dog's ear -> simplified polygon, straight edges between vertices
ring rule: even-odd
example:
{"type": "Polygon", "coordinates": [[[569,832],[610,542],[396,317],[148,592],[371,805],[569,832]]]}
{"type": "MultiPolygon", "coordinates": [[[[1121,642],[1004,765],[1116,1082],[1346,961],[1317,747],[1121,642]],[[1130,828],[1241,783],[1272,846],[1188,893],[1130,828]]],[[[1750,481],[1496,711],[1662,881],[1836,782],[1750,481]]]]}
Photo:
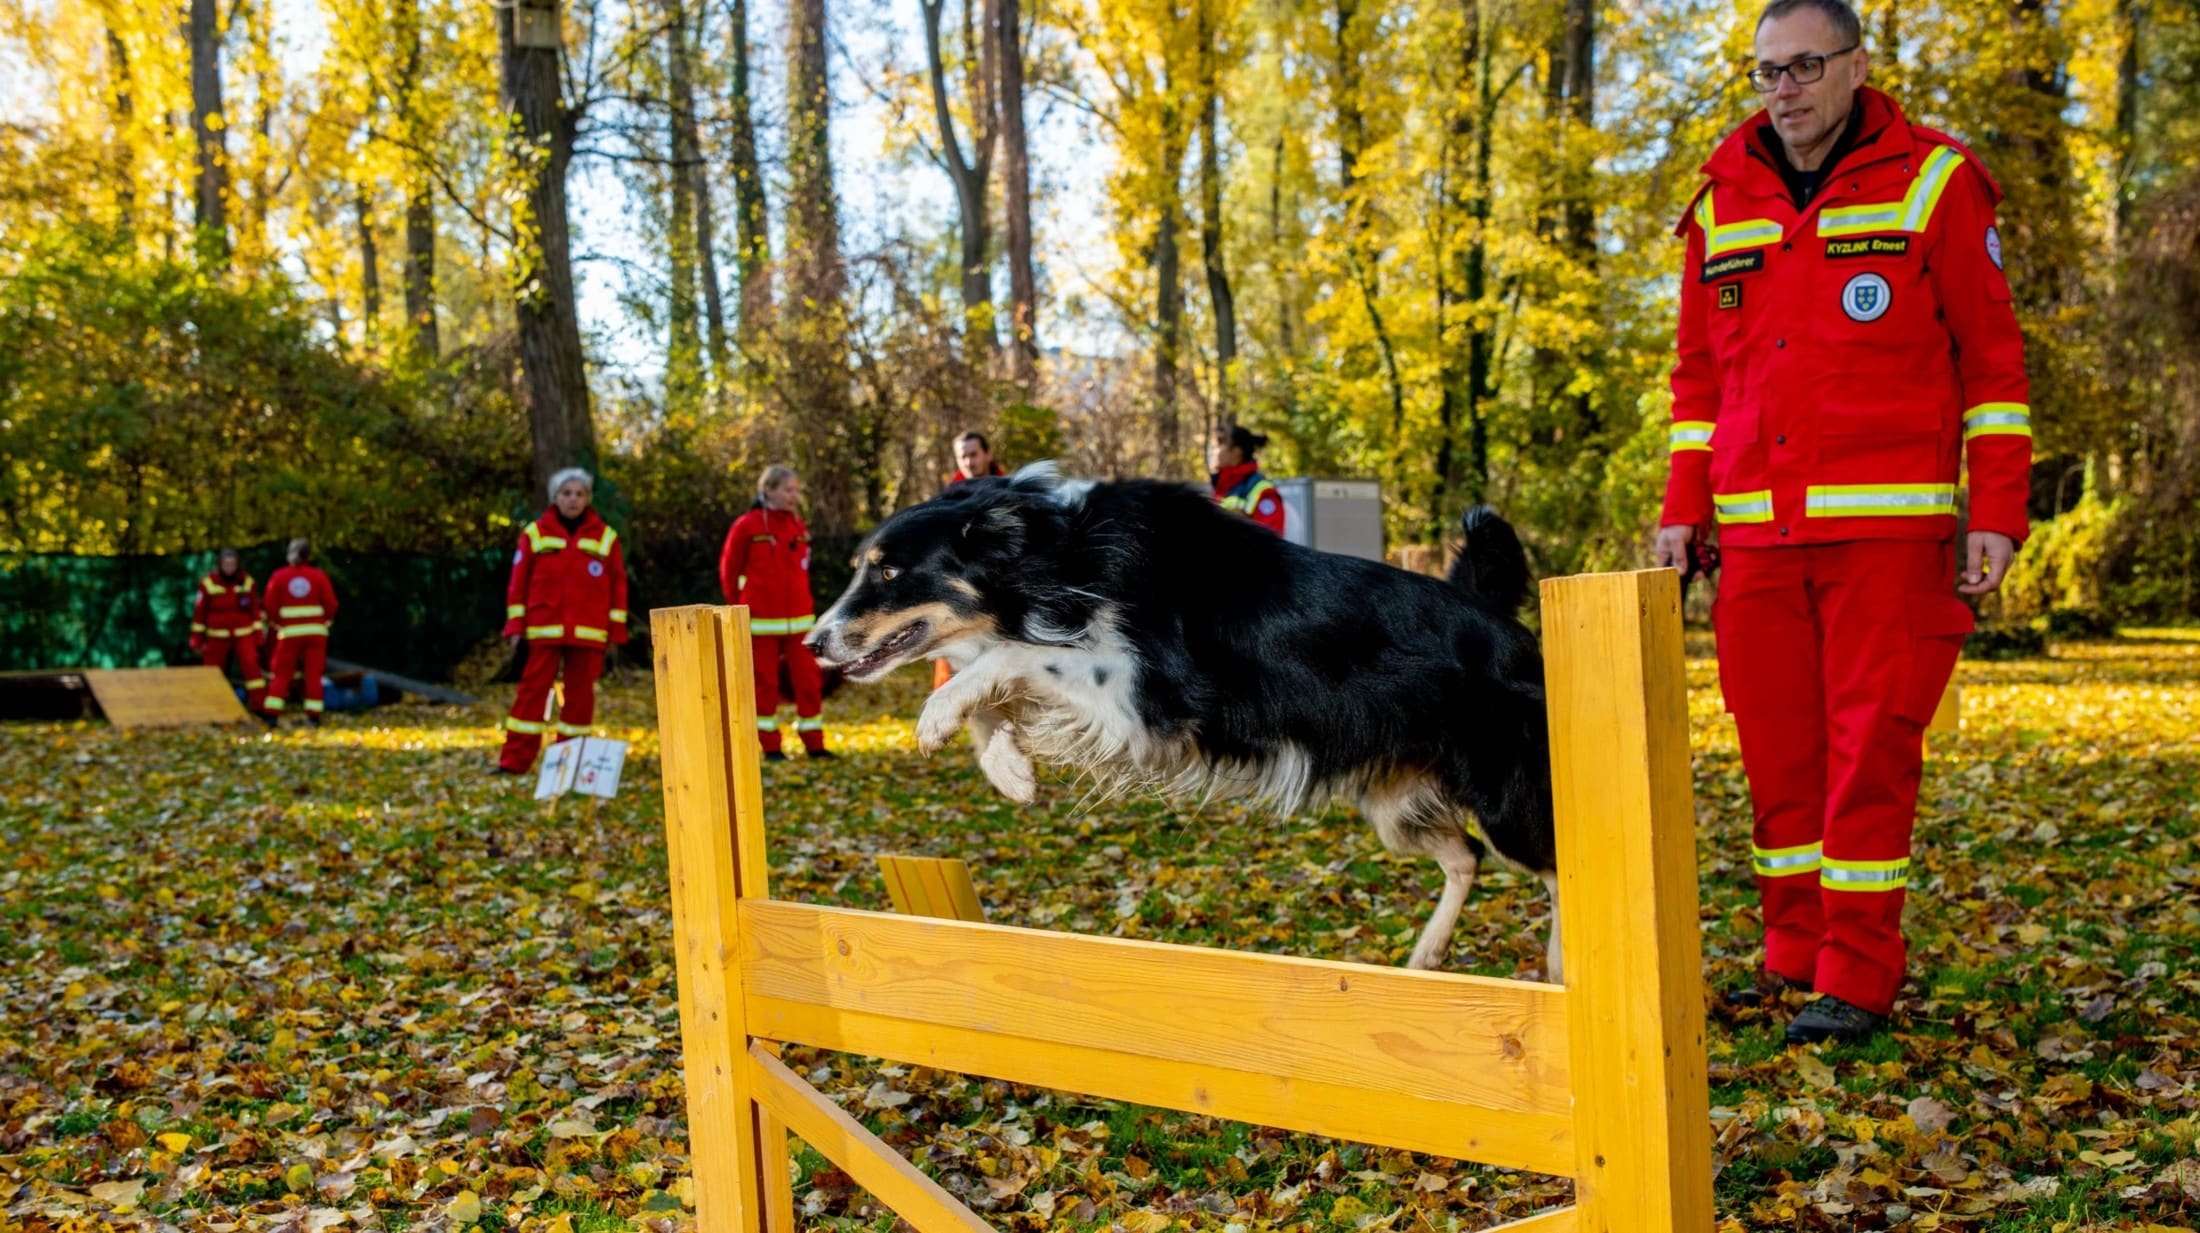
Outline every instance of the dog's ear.
{"type": "Polygon", "coordinates": [[[1015,553],[1024,543],[1026,528],[1022,511],[1012,504],[996,503],[989,506],[964,524],[960,537],[967,550],[1005,553],[1015,553]]]}

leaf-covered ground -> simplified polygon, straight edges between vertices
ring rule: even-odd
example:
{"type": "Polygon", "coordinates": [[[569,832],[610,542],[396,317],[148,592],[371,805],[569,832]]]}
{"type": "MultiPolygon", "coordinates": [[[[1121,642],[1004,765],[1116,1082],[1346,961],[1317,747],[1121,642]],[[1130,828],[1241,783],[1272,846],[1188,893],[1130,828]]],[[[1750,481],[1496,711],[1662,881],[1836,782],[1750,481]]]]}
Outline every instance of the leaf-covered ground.
{"type": "MultiPolygon", "coordinates": [[[[487,778],[493,716],[412,705],[280,734],[114,732],[101,723],[0,728],[0,1231],[91,1228],[671,1230],[691,1221],[654,732],[645,677],[608,689],[609,730],[636,743],[623,796],[595,816],[569,803],[547,814],[519,783],[487,778]]],[[[1932,742],[1910,914],[1914,976],[1891,1035],[1868,1047],[1784,1051],[1777,1032],[1792,1006],[1711,1019],[1722,1228],[2065,1231],[2191,1227],[2200,1215],[2200,847],[2200,640],[2186,633],[2059,646],[2050,659],[1964,666],[1966,729],[1932,742]]],[[[995,921],[1384,963],[1403,959],[1439,878],[1428,863],[1391,858],[1346,814],[1279,822],[1220,808],[1189,815],[1140,801],[1087,809],[1059,786],[1031,811],[998,800],[959,749],[927,762],[910,750],[922,682],[906,677],[831,705],[839,761],[767,767],[776,894],[883,907],[869,855],[883,850],[968,857],[995,921]]],[[[799,1049],[795,1065],[1005,1229],[1477,1229],[1564,1198],[1566,1183],[799,1049]]],[[[1752,956],[1745,789],[1708,661],[1692,661],[1707,961],[1714,985],[1738,979],[1752,956]]],[[[1545,903],[1532,879],[1487,875],[1460,930],[1457,966],[1506,975],[1537,967],[1545,903]]],[[[894,1221],[820,1158],[805,1153],[797,1193],[809,1228],[887,1230],[894,1221]]]]}

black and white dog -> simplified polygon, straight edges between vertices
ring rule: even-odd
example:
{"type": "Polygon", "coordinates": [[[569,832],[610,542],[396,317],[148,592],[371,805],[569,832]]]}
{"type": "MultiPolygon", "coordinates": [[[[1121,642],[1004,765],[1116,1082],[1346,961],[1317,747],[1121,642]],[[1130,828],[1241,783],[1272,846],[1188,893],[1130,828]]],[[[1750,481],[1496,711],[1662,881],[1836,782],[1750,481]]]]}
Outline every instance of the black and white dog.
{"type": "Polygon", "coordinates": [[[1419,969],[1440,966],[1486,846],[1466,826],[1470,814],[1499,856],[1542,876],[1554,899],[1546,974],[1559,979],[1555,868],[1541,656],[1532,634],[1515,618],[1529,583],[1525,553],[1510,526],[1486,508],[1467,515],[1467,545],[1447,581],[1290,544],[1181,483],[1065,481],[1044,463],[1005,479],[972,481],[888,519],[860,546],[854,580],[809,636],[809,646],[855,681],[875,678],[920,655],[946,658],[957,671],[924,705],[916,732],[923,752],[936,751],[967,723],[986,777],[1010,799],[1033,799],[1036,762],[1079,769],[1106,792],[1147,786],[1173,794],[1252,797],[1283,813],[1342,797],[1355,801],[1391,851],[1432,856],[1445,871],[1445,888],[1408,962],[1419,969]]]}

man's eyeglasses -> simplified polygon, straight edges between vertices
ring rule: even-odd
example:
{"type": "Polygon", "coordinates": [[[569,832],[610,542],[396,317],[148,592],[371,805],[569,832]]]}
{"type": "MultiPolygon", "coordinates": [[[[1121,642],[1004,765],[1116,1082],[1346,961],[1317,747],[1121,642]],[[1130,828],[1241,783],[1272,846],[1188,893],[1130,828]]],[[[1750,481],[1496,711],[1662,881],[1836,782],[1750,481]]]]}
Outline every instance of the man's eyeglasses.
{"type": "Polygon", "coordinates": [[[1857,50],[1860,45],[1852,45],[1832,53],[1804,56],[1783,65],[1762,65],[1748,72],[1748,79],[1758,93],[1770,93],[1777,89],[1783,72],[1799,85],[1807,85],[1822,80],[1829,59],[1857,50]]]}

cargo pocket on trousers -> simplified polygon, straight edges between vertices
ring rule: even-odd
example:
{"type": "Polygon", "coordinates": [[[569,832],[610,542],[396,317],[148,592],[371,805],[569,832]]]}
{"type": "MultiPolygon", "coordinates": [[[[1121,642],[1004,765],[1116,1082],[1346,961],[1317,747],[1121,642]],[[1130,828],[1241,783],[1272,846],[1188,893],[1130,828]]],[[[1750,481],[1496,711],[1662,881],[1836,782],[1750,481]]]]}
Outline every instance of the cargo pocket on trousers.
{"type": "Polygon", "coordinates": [[[1975,628],[1975,615],[1968,605],[1952,594],[1914,595],[1909,606],[1910,662],[1901,711],[1903,717],[1924,726],[1930,722],[1955,668],[1965,639],[1975,628]]]}

